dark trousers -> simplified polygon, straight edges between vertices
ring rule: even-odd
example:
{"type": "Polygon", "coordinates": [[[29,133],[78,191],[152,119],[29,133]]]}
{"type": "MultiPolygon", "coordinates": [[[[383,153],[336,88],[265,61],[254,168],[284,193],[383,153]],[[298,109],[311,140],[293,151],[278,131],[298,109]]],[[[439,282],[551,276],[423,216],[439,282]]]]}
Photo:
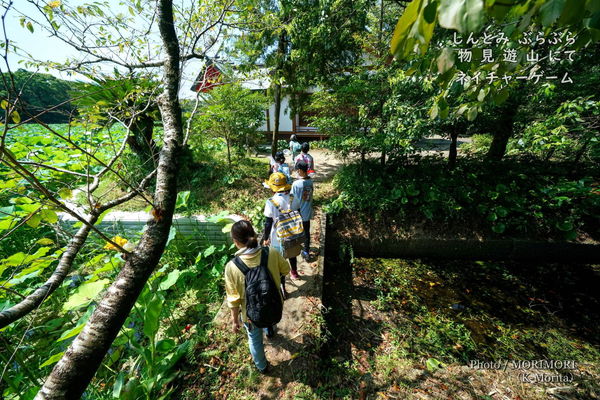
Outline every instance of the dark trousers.
{"type": "Polygon", "coordinates": [[[310,252],[310,220],[306,221],[303,221],[303,227],[305,234],[305,238],[304,249],[307,253],[310,252]]]}
{"type": "MultiPolygon", "coordinates": [[[[288,258],[291,268],[292,271],[297,272],[297,259],[296,257],[288,258]]],[[[280,279],[281,285],[284,291],[286,290],[285,281],[285,277],[283,274],[280,279]]]]}

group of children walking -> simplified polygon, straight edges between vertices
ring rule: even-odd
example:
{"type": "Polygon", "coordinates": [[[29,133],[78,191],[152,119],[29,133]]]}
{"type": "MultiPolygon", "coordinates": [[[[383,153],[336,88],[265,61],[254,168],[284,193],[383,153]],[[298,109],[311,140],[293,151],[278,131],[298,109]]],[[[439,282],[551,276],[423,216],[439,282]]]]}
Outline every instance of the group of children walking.
{"type": "Polygon", "coordinates": [[[301,255],[305,260],[310,260],[310,221],[313,216],[312,202],[314,191],[313,177],[315,173],[313,157],[309,153],[310,147],[308,143],[299,144],[296,135],[292,135],[289,148],[293,163],[291,169],[286,162],[284,152],[277,152],[270,164],[270,175],[265,184],[274,194],[266,200],[264,211],[265,221],[262,244],[259,244],[258,235],[249,221],[243,220],[236,222],[231,228],[231,236],[235,245],[238,249],[234,258],[225,266],[225,286],[228,305],[231,311],[233,331],[237,333],[243,324],[247,332],[250,350],[256,368],[262,373],[266,373],[269,365],[264,352],[263,331],[270,339],[275,334],[274,325],[281,319],[282,305],[287,296],[285,277],[289,273],[292,279],[300,279],[298,268],[297,256],[301,255]]]}

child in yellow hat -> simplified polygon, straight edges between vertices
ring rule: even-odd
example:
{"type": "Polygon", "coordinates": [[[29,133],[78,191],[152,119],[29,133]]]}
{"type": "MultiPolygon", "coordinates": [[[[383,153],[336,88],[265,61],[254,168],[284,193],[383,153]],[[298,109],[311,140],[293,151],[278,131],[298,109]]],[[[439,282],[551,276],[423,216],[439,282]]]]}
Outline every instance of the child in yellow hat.
{"type": "MultiPolygon", "coordinates": [[[[284,255],[283,248],[277,237],[275,229],[273,229],[274,221],[278,219],[282,210],[291,210],[293,205],[297,208],[293,201],[293,196],[289,195],[292,186],[288,183],[286,175],[282,173],[273,173],[265,184],[274,192],[273,196],[266,200],[264,211],[265,218],[266,216],[264,231],[264,245],[269,246],[284,255]]],[[[297,260],[295,256],[288,259],[291,267],[290,274],[294,280],[299,278],[297,270],[297,260]]],[[[282,279],[282,285],[285,295],[285,283],[282,279]]]]}

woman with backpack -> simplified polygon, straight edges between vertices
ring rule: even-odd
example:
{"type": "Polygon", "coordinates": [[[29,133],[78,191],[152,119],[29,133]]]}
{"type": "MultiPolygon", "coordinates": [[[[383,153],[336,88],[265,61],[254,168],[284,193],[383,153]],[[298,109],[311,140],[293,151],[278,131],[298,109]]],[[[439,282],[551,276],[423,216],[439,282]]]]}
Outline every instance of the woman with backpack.
{"type": "MultiPolygon", "coordinates": [[[[302,241],[304,235],[300,213],[296,213],[300,224],[300,234],[298,232],[299,244],[296,248],[292,243],[291,248],[286,248],[287,243],[283,243],[276,226],[280,221],[282,214],[288,215],[287,211],[296,211],[291,209],[293,201],[293,197],[290,193],[291,187],[285,175],[281,173],[273,173],[265,184],[269,186],[274,194],[271,198],[267,199],[265,204],[264,213],[266,217],[264,231],[264,245],[269,246],[281,254],[288,259],[291,267],[290,275],[294,279],[298,279],[299,275],[297,269],[297,261],[296,257],[300,254],[302,241]]],[[[286,294],[285,287],[285,280],[282,278],[282,284],[284,295],[286,294]]],[[[289,240],[297,240],[293,236],[289,240]]],[[[297,226],[292,229],[298,229],[297,226]]],[[[297,220],[292,222],[298,222],[297,220]]]]}
{"type": "Polygon", "coordinates": [[[236,257],[225,266],[225,286],[228,305],[231,311],[233,332],[238,332],[242,322],[247,332],[250,351],[254,362],[259,372],[266,373],[269,365],[264,352],[263,331],[269,338],[274,335],[274,324],[280,321],[283,305],[283,296],[279,290],[281,278],[289,273],[289,265],[279,252],[260,247],[256,233],[250,221],[242,220],[233,224],[231,231],[231,236],[235,245],[238,249],[236,257]],[[259,296],[267,296],[266,300],[261,299],[257,302],[257,292],[259,296]],[[269,289],[265,295],[263,290],[266,285],[269,289]],[[259,308],[256,304],[267,304],[259,308]]]}

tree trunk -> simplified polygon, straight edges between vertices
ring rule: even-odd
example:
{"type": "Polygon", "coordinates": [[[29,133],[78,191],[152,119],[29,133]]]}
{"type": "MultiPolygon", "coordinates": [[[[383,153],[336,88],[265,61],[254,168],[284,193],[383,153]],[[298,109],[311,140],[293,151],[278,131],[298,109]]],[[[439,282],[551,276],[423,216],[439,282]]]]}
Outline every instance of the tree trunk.
{"type": "Polygon", "coordinates": [[[130,148],[140,158],[142,165],[153,169],[158,162],[158,155],[156,151],[156,144],[153,139],[154,119],[148,115],[142,115],[137,117],[136,117],[134,121],[130,121],[130,128],[131,135],[129,136],[127,141],[130,148]]]}
{"type": "MultiPolygon", "coordinates": [[[[381,52],[378,57],[383,57],[386,53],[387,47],[383,40],[383,33],[384,11],[384,0],[380,0],[379,30],[378,35],[378,41],[380,48],[381,52]]],[[[383,125],[383,121],[385,98],[382,94],[385,92],[385,81],[382,80],[380,85],[381,97],[379,105],[380,126],[379,133],[382,137],[384,133],[383,125]]],[[[382,149],[380,161],[381,166],[385,166],[386,162],[386,158],[385,139],[382,138],[382,149]]]]}
{"type": "MultiPolygon", "coordinates": [[[[271,153],[272,157],[274,158],[277,151],[277,139],[279,131],[280,118],[281,100],[282,85],[278,81],[274,87],[274,101],[275,105],[274,116],[274,121],[272,134],[271,153]]],[[[285,44],[285,39],[286,31],[282,30],[278,39],[278,51],[277,49],[278,59],[275,76],[279,78],[283,71],[285,52],[286,45],[285,44]]]]}
{"type": "Polygon", "coordinates": [[[449,150],[448,166],[451,170],[455,168],[457,159],[457,140],[459,133],[457,132],[450,132],[451,142],[449,150]]]}
{"type": "Polygon", "coordinates": [[[274,90],[274,103],[275,107],[274,112],[274,121],[272,134],[271,153],[272,157],[274,158],[277,151],[277,139],[279,131],[280,116],[281,102],[281,85],[276,83],[274,90]]]}
{"type": "Polygon", "coordinates": [[[183,139],[181,112],[178,96],[180,77],[180,62],[179,45],[173,22],[172,0],[159,0],[157,11],[159,29],[165,51],[165,59],[163,80],[164,88],[159,103],[164,129],[164,143],[159,156],[153,214],[154,218],[148,222],[147,229],[141,238],[138,246],[127,258],[126,262],[119,274],[104,296],[81,333],[77,337],[54,368],[35,399],[79,399],[99,367],[105,355],[130,312],[145,284],[158,263],[165,248],[172,220],[177,194],[176,182],[177,178],[178,157],[183,139]]]}
{"type": "Polygon", "coordinates": [[[231,166],[231,146],[230,139],[228,138],[226,138],[227,149],[227,153],[228,165],[231,166]]]}
{"type": "Polygon", "coordinates": [[[492,142],[490,147],[486,156],[488,160],[493,161],[499,161],[502,159],[506,152],[508,141],[512,134],[512,123],[511,126],[504,129],[501,125],[500,127],[501,128],[494,133],[492,142]]]}
{"type": "Polygon", "coordinates": [[[489,161],[500,161],[504,156],[506,152],[508,142],[513,133],[514,126],[514,122],[518,109],[524,98],[522,91],[524,91],[524,85],[521,83],[511,91],[510,95],[505,104],[498,108],[498,113],[499,117],[495,124],[495,129],[491,145],[486,156],[489,161]]]}
{"type": "MultiPolygon", "coordinates": [[[[583,156],[587,150],[589,144],[591,140],[592,139],[587,139],[589,140],[584,141],[584,143],[577,152],[573,160],[574,164],[578,164],[583,156]]],[[[600,131],[598,134],[600,135],[600,131]]]]}

